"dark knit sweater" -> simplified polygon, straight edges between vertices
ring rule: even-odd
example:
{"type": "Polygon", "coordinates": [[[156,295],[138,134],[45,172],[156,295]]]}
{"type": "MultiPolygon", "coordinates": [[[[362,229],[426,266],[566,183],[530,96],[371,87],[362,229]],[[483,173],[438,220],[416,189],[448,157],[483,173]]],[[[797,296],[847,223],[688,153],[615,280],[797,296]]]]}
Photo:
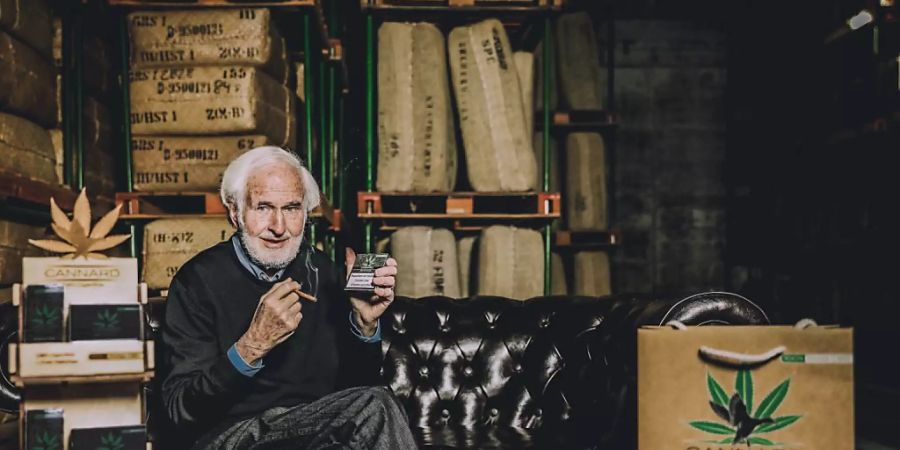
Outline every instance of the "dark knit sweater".
{"type": "Polygon", "coordinates": [[[228,359],[226,352],[248,328],[261,296],[270,289],[273,283],[258,280],[240,264],[230,241],[225,241],[199,254],[182,266],[172,281],[166,305],[166,321],[163,329],[160,367],[164,405],[170,419],[196,436],[212,428],[229,424],[276,406],[290,406],[314,400],[345,387],[371,384],[377,381],[380,362],[380,343],[364,343],[353,335],[348,320],[350,302],[343,290],[340,275],[326,256],[305,246],[298,257],[287,268],[283,276],[302,282],[302,290],[317,296],[317,303],[303,301],[303,318],[295,333],[263,358],[264,368],[251,378],[241,374],[228,359]]]}

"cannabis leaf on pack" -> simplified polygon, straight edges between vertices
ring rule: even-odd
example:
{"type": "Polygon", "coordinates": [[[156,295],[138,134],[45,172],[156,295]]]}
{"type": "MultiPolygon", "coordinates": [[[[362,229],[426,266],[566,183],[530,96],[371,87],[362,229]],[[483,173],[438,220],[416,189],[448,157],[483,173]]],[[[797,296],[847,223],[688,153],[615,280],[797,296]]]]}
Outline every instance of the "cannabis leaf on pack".
{"type": "Polygon", "coordinates": [[[94,327],[104,329],[114,328],[119,326],[119,321],[118,314],[114,312],[110,312],[109,310],[104,310],[99,313],[96,320],[93,323],[94,327]]]}
{"type": "Polygon", "coordinates": [[[122,450],[125,446],[122,437],[119,435],[115,435],[110,433],[101,437],[101,446],[96,448],[96,450],[122,450]]]}
{"type": "Polygon", "coordinates": [[[48,306],[43,305],[35,308],[34,315],[31,320],[34,325],[39,326],[45,326],[59,319],[59,311],[48,306]]]}
{"type": "Polygon", "coordinates": [[[51,197],[50,206],[53,231],[66,242],[47,239],[29,239],[29,243],[43,249],[57,253],[64,253],[63,259],[72,259],[81,256],[88,258],[103,259],[107,256],[97,252],[110,249],[130,238],[130,234],[107,236],[117,221],[122,205],[120,204],[110,211],[91,228],[91,210],[85,189],[82,190],[75,202],[72,221],[71,221],[51,197]]]}
{"type": "Polygon", "coordinates": [[[790,379],[785,380],[770,392],[758,406],[754,413],[753,405],[754,386],[751,372],[747,370],[738,370],[735,382],[735,391],[730,398],[720,384],[708,372],[707,377],[707,385],[710,396],[709,405],[713,411],[724,423],[705,421],[691,421],[690,426],[707,433],[730,436],[727,438],[710,442],[721,444],[739,444],[773,446],[778,444],[757,435],[783,429],[791,425],[802,417],[797,415],[792,416],[772,417],[787,395],[790,384],[790,379]]]}
{"type": "Polygon", "coordinates": [[[47,432],[44,432],[36,434],[35,441],[34,445],[32,445],[31,450],[60,450],[60,443],[57,436],[52,435],[47,432]]]}

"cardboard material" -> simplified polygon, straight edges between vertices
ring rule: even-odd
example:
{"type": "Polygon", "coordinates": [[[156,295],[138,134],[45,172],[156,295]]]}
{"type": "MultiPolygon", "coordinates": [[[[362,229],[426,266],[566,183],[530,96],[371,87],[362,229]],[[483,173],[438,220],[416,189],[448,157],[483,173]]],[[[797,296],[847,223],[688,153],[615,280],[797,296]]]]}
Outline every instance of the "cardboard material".
{"type": "Polygon", "coordinates": [[[423,226],[403,227],[391,235],[391,252],[400,267],[405,268],[397,273],[396,294],[414,298],[438,295],[458,298],[462,296],[460,292],[456,241],[452,232],[446,229],[438,229],[423,226]]]}
{"type": "Polygon", "coordinates": [[[379,191],[394,192],[415,192],[452,191],[455,185],[457,170],[457,152],[446,62],[444,37],[436,26],[426,23],[405,24],[388,22],[381,26],[378,33],[378,141],[379,145],[377,187],[379,191]]]}
{"type": "Polygon", "coordinates": [[[142,278],[150,288],[159,289],[168,288],[172,278],[181,266],[196,254],[220,242],[230,238],[235,231],[225,217],[211,218],[164,219],[149,222],[145,227],[143,249],[144,262],[142,278]]]}
{"type": "Polygon", "coordinates": [[[789,326],[704,326],[678,330],[667,328],[647,328],[638,330],[638,437],[640,450],[695,449],[785,449],[845,450],[854,448],[853,333],[851,329],[827,327],[800,329],[789,326]],[[773,356],[754,365],[741,367],[720,363],[732,357],[718,358],[700,355],[703,348],[742,354],[773,356]]]}
{"type": "Polygon", "coordinates": [[[563,101],[571,109],[602,109],[602,101],[604,97],[598,43],[590,16],[582,12],[561,15],[555,27],[556,33],[558,57],[560,86],[563,101]]]}
{"type": "Polygon", "coordinates": [[[51,127],[56,124],[55,93],[55,80],[56,70],[50,61],[25,44],[0,30],[0,110],[14,113],[34,121],[45,127],[51,127]]]}
{"type": "Polygon", "coordinates": [[[131,122],[133,135],[246,134],[264,134],[280,145],[288,143],[291,136],[291,117],[295,112],[295,101],[288,89],[255,68],[240,66],[207,66],[132,70],[130,80],[131,122]]]}
{"type": "Polygon", "coordinates": [[[67,304],[105,304],[138,303],[138,293],[137,261],[133,258],[81,259],[64,259],[56,257],[27,257],[22,259],[24,285],[62,283],[65,287],[65,300],[67,304]]]}
{"type": "Polygon", "coordinates": [[[508,226],[493,225],[484,229],[479,238],[478,261],[478,295],[494,295],[523,300],[542,295],[544,291],[543,236],[538,231],[508,226]]]}
{"type": "Polygon", "coordinates": [[[218,189],[225,169],[230,162],[245,152],[258,146],[270,144],[270,140],[265,135],[244,135],[242,136],[210,136],[196,137],[174,136],[133,136],[132,141],[132,149],[134,173],[134,189],[138,191],[214,191],[218,189]]]}
{"type": "Polygon", "coordinates": [[[219,9],[209,10],[140,11],[128,14],[128,24],[131,43],[131,65],[137,69],[194,65],[238,65],[265,66],[267,71],[280,82],[286,81],[287,68],[285,46],[270,20],[269,9],[219,9]]]}
{"type": "Polygon", "coordinates": [[[473,25],[454,28],[449,37],[449,57],[455,95],[464,144],[468,177],[473,188],[480,192],[503,191],[527,191],[535,188],[536,174],[536,164],[532,148],[532,131],[527,128],[518,77],[511,49],[505,29],[498,20],[490,19],[473,25]]]}
{"type": "Polygon", "coordinates": [[[575,231],[605,230],[608,226],[606,161],[604,140],[600,134],[580,132],[568,134],[566,145],[567,182],[566,199],[566,216],[569,229],[575,231]]]}

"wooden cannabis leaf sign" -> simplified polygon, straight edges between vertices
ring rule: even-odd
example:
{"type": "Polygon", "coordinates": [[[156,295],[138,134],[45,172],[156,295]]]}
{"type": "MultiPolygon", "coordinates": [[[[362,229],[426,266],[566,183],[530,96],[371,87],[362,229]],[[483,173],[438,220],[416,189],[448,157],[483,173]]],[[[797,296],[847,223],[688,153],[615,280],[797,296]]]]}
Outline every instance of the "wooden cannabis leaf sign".
{"type": "Polygon", "coordinates": [[[98,221],[91,230],[91,210],[85,189],[83,189],[74,203],[73,217],[71,221],[51,197],[50,206],[53,231],[66,242],[54,240],[39,240],[29,239],[29,243],[38,247],[52,252],[63,253],[62,258],[71,259],[82,256],[88,259],[104,259],[108,256],[96,252],[110,249],[130,238],[130,234],[107,236],[117,221],[122,204],[118,205],[98,221]]]}

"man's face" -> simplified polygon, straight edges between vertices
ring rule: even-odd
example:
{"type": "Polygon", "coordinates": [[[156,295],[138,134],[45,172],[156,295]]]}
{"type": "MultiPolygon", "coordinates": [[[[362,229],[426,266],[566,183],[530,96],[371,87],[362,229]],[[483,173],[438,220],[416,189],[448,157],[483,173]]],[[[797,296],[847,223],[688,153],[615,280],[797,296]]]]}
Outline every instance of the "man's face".
{"type": "Polygon", "coordinates": [[[296,170],[285,164],[271,164],[256,169],[248,179],[246,204],[242,215],[240,237],[252,260],[264,269],[280,269],[287,266],[298,254],[302,240],[306,216],[301,205],[304,193],[302,183],[296,170]]]}

